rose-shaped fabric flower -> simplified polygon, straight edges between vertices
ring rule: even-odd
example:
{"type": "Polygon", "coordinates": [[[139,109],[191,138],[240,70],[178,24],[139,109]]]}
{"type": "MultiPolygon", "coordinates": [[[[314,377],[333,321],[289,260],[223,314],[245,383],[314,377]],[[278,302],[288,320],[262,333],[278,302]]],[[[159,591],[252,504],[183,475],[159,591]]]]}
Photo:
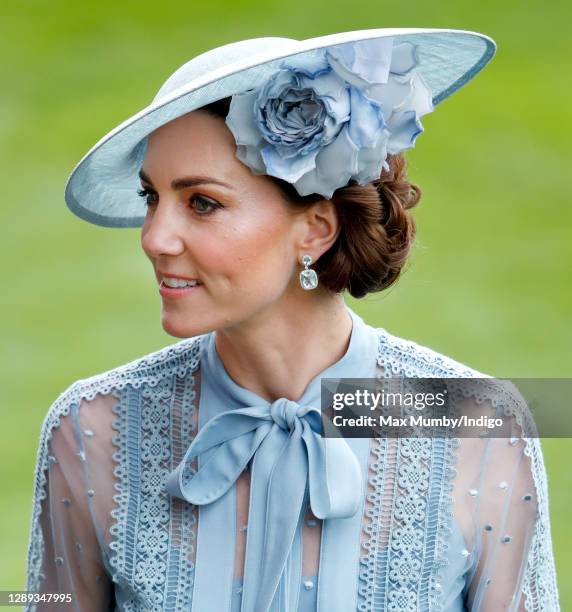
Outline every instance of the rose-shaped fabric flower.
{"type": "Polygon", "coordinates": [[[317,193],[329,199],[335,190],[353,179],[362,184],[379,177],[388,153],[396,153],[413,146],[416,138],[423,130],[419,117],[433,109],[431,93],[421,77],[414,69],[417,64],[414,45],[407,42],[397,43],[388,38],[337,45],[283,61],[280,67],[260,89],[233,95],[226,122],[237,143],[236,156],[256,174],[268,174],[292,183],[300,195],[317,193]]]}

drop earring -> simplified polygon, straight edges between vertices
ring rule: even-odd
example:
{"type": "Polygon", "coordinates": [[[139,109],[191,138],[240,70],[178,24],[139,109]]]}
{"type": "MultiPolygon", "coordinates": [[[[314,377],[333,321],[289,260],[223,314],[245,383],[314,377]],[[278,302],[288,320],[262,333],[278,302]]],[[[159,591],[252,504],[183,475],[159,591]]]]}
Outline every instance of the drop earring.
{"type": "Polygon", "coordinates": [[[308,254],[304,254],[302,258],[302,262],[305,268],[305,269],[301,271],[299,276],[300,282],[301,287],[306,290],[311,290],[316,288],[318,284],[318,278],[315,270],[309,269],[309,266],[312,262],[312,257],[308,254]]]}

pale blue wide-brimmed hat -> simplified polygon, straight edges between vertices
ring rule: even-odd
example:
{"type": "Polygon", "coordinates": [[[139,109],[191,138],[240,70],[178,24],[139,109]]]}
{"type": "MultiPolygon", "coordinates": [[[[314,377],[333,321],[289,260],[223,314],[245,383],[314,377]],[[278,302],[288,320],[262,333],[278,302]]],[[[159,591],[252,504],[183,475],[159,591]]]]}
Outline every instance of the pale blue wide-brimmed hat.
{"type": "MultiPolygon", "coordinates": [[[[356,108],[352,127],[349,108],[342,110],[332,102],[331,81],[324,81],[326,90],[322,89],[322,105],[315,106],[330,132],[326,142],[327,129],[320,130],[321,146],[338,136],[342,125],[349,126],[347,132],[368,151],[369,172],[379,170],[387,152],[394,152],[412,146],[416,136],[422,129],[417,116],[412,110],[395,116],[394,124],[383,119],[383,95],[375,102],[359,93],[356,88],[363,79],[367,72],[380,74],[379,66],[386,65],[385,80],[389,69],[401,77],[394,64],[380,57],[377,67],[375,53],[386,41],[408,50],[426,98],[424,112],[428,112],[463,86],[485,67],[496,51],[496,44],[490,37],[477,32],[449,29],[383,28],[338,33],[304,40],[276,37],[264,37],[233,42],[202,53],[181,66],[163,84],[150,104],[120,124],[100,139],[77,164],[69,176],[65,189],[65,201],[72,212],[86,221],[105,227],[140,227],[146,215],[146,205],[137,191],[141,186],[139,174],[144,158],[149,134],[169,121],[217,100],[233,96],[237,99],[234,122],[227,123],[241,144],[239,157],[257,173],[263,172],[261,162],[276,162],[275,168],[293,172],[291,182],[302,177],[296,185],[300,193],[319,192],[327,179],[306,170],[314,167],[316,152],[311,145],[319,141],[316,129],[304,148],[292,153],[282,142],[269,150],[272,134],[266,134],[265,151],[246,146],[249,137],[252,145],[252,126],[246,126],[243,142],[238,117],[246,102],[249,110],[253,101],[244,93],[261,91],[285,65],[296,65],[296,78],[308,80],[325,75],[325,51],[336,71],[336,78],[345,77],[348,88],[344,93],[356,108]],[[403,134],[376,147],[363,140],[371,130],[360,128],[359,122],[366,122],[373,119],[386,135],[401,130],[403,134]],[[368,55],[359,57],[354,50],[370,44],[368,55]],[[398,145],[405,135],[409,137],[406,144],[398,145]]],[[[368,177],[363,161],[347,174],[361,182],[368,177]]],[[[336,155],[340,148],[331,146],[329,156],[336,155]]],[[[403,52],[398,64],[403,66],[407,61],[403,52]]],[[[305,111],[292,116],[299,122],[305,111]]],[[[279,119],[286,121],[282,106],[279,119]]],[[[245,123],[256,121],[254,113],[245,123]]],[[[322,193],[331,193],[330,184],[322,193]]],[[[276,171],[269,171],[276,176],[285,176],[276,171]]],[[[355,149],[348,135],[346,142],[355,149]]]]}

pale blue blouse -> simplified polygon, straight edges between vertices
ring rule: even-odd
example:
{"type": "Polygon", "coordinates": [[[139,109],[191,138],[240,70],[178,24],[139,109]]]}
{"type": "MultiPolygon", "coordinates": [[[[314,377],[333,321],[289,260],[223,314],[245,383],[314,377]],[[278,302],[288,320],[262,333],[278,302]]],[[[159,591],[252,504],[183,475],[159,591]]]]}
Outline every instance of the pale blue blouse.
{"type": "MultiPolygon", "coordinates": [[[[319,434],[321,378],[422,377],[469,377],[479,383],[477,411],[490,399],[496,410],[519,412],[523,404],[517,392],[490,393],[480,373],[439,353],[372,327],[347,306],[353,324],[348,350],[339,360],[315,376],[297,401],[281,398],[271,403],[236,383],[228,374],[216,350],[214,332],[186,339],[108,371],[73,383],[52,403],[42,425],[38,447],[25,589],[46,597],[52,592],[72,595],[67,609],[131,612],[454,612],[505,609],[515,612],[525,595],[529,611],[559,611],[544,466],[538,439],[456,440],[448,437],[387,439],[321,438],[319,434]],[[303,573],[305,514],[307,508],[322,522],[316,576],[303,573]],[[250,490],[247,525],[237,526],[237,476],[250,469],[250,490]],[[243,579],[234,578],[239,526],[245,549],[243,579]]],[[[43,605],[29,604],[30,612],[44,609],[43,605]]]]}
{"type": "MultiPolygon", "coordinates": [[[[467,578],[470,568],[470,561],[458,553],[466,548],[466,544],[462,534],[459,529],[457,523],[453,520],[453,529],[448,558],[449,562],[443,582],[447,586],[444,595],[443,612],[463,612],[467,610],[465,603],[467,588],[467,578]]],[[[300,586],[298,612],[317,612],[317,576],[303,576],[300,586]]],[[[243,579],[235,579],[233,583],[233,592],[231,608],[231,612],[241,612],[242,589],[243,579]]]]}
{"type": "MultiPolygon", "coordinates": [[[[257,455],[251,478],[254,496],[250,499],[245,573],[256,576],[252,583],[245,585],[243,579],[233,579],[232,610],[240,611],[242,601],[248,588],[252,589],[251,599],[242,610],[297,610],[308,612],[317,610],[317,589],[319,576],[300,576],[301,528],[307,500],[301,505],[292,504],[297,492],[307,488],[306,475],[308,470],[313,513],[320,518],[348,518],[357,515],[363,495],[358,483],[363,481],[363,475],[350,447],[344,440],[327,440],[339,446],[338,455],[325,453],[322,462],[316,457],[323,448],[304,416],[295,416],[305,406],[320,406],[321,378],[371,378],[375,374],[371,356],[377,349],[378,332],[346,305],[353,323],[348,349],[341,358],[313,378],[297,403],[283,398],[271,403],[235,382],[228,373],[216,349],[215,331],[203,337],[202,356],[200,412],[203,425],[184,459],[168,480],[167,490],[172,494],[199,505],[208,498],[208,505],[202,506],[199,528],[207,542],[199,553],[198,567],[204,570],[195,582],[194,603],[200,610],[208,608],[223,610],[227,596],[224,585],[234,565],[234,542],[229,528],[226,534],[223,525],[232,525],[235,509],[231,486],[253,456],[257,455]],[[201,453],[200,466],[195,477],[184,483],[184,471],[191,459],[201,453]],[[281,556],[275,552],[287,538],[288,523],[293,532],[295,554],[285,559],[289,549],[284,546],[281,556]],[[284,562],[291,582],[280,581],[279,593],[272,599],[270,590],[264,587],[279,581],[284,562]],[[267,445],[286,451],[270,453],[261,466],[263,447],[267,445]],[[321,490],[317,483],[324,482],[324,472],[333,474],[332,482],[321,490]],[[353,460],[357,469],[343,480],[344,469],[353,460]],[[281,525],[275,539],[264,525],[281,525]],[[292,605],[294,594],[287,589],[299,590],[297,608],[292,605]],[[237,411],[246,411],[248,415],[238,417],[237,411]],[[264,471],[273,475],[264,481],[264,471]],[[221,561],[227,567],[221,572],[221,561]]],[[[455,523],[450,544],[450,562],[447,569],[444,612],[463,611],[463,590],[470,560],[458,553],[467,548],[459,528],[455,523]]],[[[340,529],[337,534],[337,550],[349,559],[344,571],[358,572],[357,558],[353,558],[356,533],[350,529],[340,529]]],[[[369,440],[356,439],[349,442],[358,445],[369,444],[369,440]]],[[[317,408],[313,415],[318,430],[319,412],[317,408]]]]}

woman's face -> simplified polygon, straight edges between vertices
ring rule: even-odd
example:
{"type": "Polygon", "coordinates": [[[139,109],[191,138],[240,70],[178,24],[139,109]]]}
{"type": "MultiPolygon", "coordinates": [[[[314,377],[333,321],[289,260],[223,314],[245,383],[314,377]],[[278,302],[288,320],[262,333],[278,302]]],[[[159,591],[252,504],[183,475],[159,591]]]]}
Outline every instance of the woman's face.
{"type": "Polygon", "coordinates": [[[152,263],[162,294],[162,325],[166,332],[177,337],[190,337],[215,329],[234,325],[286,300],[294,292],[304,291],[297,284],[300,250],[307,228],[303,215],[294,215],[286,206],[277,187],[265,175],[255,175],[235,157],[235,142],[224,121],[203,111],[193,111],[159,128],[150,135],[145,159],[142,166],[141,182],[148,208],[141,234],[142,247],[152,263]],[[164,275],[198,280],[200,284],[188,289],[164,290],[164,275]]]}

